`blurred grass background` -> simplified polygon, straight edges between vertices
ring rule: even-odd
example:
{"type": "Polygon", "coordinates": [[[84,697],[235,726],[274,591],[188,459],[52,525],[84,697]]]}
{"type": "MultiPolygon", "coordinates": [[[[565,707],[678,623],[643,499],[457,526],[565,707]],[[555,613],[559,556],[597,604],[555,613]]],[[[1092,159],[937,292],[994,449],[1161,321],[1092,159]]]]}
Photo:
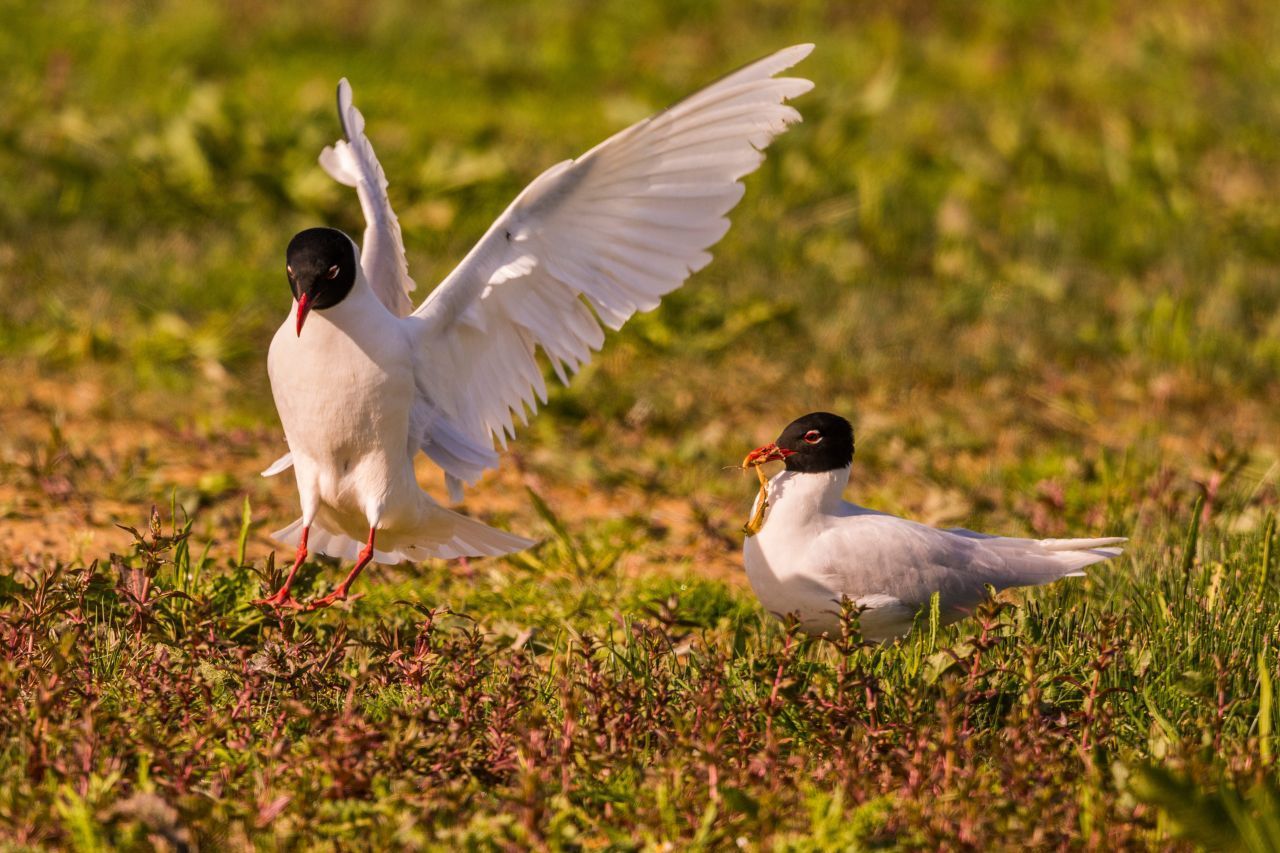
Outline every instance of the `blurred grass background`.
{"type": "Polygon", "coordinates": [[[6,370],[100,376],[116,405],[207,424],[270,422],[263,353],[289,302],[280,268],[283,246],[295,230],[325,222],[357,234],[363,228],[355,196],[323,175],[314,158],[336,134],[334,81],[348,75],[391,183],[421,297],[450,269],[520,188],[537,173],[750,59],[793,41],[819,44],[799,71],[818,86],[797,103],[806,120],[770,150],[712,264],[654,313],[634,320],[520,438],[521,451],[602,484],[742,499],[740,482],[712,474],[801,412],[826,407],[852,416],[860,430],[860,490],[890,509],[1046,529],[1074,523],[1132,522],[1137,496],[1104,485],[1098,469],[1120,469],[1129,484],[1205,480],[1239,455],[1254,485],[1275,465],[1280,338],[1280,208],[1275,201],[1280,125],[1279,17],[1269,3],[827,4],[812,2],[322,3],[64,2],[10,5],[0,43],[7,91],[0,105],[0,348],[6,370]]]}

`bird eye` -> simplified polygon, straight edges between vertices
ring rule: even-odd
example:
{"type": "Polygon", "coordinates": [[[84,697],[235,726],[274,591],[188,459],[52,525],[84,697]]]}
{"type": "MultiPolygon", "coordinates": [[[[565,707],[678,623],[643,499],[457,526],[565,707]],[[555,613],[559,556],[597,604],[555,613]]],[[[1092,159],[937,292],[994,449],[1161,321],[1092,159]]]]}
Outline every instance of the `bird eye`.
{"type": "Polygon", "coordinates": [[[336,278],[340,271],[340,267],[338,265],[334,265],[329,268],[326,277],[327,279],[332,280],[336,278]]]}
{"type": "Polygon", "coordinates": [[[821,441],[822,437],[818,430],[809,430],[803,437],[804,441],[809,444],[815,444],[821,441]]]}
{"type": "Polygon", "coordinates": [[[294,272],[291,266],[287,264],[286,268],[287,274],[291,279],[294,275],[294,272]]]}

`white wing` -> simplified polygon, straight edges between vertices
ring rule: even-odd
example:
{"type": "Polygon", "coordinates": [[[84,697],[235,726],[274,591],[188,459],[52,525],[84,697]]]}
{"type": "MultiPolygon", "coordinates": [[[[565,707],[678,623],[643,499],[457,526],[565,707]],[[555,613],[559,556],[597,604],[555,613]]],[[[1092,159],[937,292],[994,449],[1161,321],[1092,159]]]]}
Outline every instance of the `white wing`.
{"type": "MultiPolygon", "coordinates": [[[[600,321],[615,330],[637,311],[649,310],[712,259],[707,251],[730,227],[725,215],[744,195],[740,178],[757,168],[770,141],[801,116],[784,102],[813,88],[807,79],[773,77],[808,56],[813,45],[793,46],[744,67],[668,109],[617,134],[575,160],[561,162],[532,181],[466,257],[409,319],[420,342],[417,369],[418,391],[478,449],[492,450],[492,435],[503,443],[514,431],[513,414],[523,422],[547,391],[535,354],[540,346],[563,382],[604,342],[600,321]]],[[[472,481],[475,471],[456,471],[444,466],[451,475],[472,481]]]]}
{"type": "Polygon", "coordinates": [[[324,149],[319,158],[320,165],[338,182],[356,188],[366,222],[366,228],[360,252],[361,266],[366,278],[382,303],[396,316],[407,316],[413,308],[409,295],[416,287],[409,275],[400,227],[386,193],[387,180],[364,130],[364,116],[353,106],[351,87],[344,77],[337,89],[338,112],[346,139],[324,149]]]}

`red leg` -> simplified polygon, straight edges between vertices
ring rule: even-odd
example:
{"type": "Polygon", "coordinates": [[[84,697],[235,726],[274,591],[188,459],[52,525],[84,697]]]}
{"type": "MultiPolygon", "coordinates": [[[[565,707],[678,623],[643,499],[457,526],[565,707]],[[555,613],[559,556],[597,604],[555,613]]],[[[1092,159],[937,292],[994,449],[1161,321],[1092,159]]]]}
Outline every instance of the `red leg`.
{"type": "Polygon", "coordinates": [[[371,527],[365,548],[360,552],[356,564],[346,578],[329,594],[308,604],[305,609],[309,611],[320,609],[347,598],[350,586],[373,558],[376,528],[371,527]]]}
{"type": "Polygon", "coordinates": [[[268,598],[258,600],[253,602],[254,604],[274,607],[298,608],[302,606],[291,596],[290,589],[296,575],[308,555],[307,545],[309,530],[309,526],[304,526],[293,564],[285,581],[279,590],[268,598]]]}

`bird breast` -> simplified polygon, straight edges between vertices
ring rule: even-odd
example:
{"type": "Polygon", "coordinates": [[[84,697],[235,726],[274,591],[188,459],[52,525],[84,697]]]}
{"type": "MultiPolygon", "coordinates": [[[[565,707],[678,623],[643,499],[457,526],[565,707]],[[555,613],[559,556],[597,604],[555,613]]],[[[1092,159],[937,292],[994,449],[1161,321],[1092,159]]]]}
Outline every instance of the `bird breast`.
{"type": "Polygon", "coordinates": [[[412,355],[409,343],[389,314],[378,324],[357,316],[341,316],[345,302],[327,311],[314,313],[299,336],[290,317],[278,331],[269,350],[268,366],[273,394],[292,454],[315,465],[319,480],[335,480],[333,484],[320,483],[323,492],[342,491],[341,482],[356,477],[389,480],[403,468],[413,469],[406,451],[410,410],[414,396],[412,355]]]}

